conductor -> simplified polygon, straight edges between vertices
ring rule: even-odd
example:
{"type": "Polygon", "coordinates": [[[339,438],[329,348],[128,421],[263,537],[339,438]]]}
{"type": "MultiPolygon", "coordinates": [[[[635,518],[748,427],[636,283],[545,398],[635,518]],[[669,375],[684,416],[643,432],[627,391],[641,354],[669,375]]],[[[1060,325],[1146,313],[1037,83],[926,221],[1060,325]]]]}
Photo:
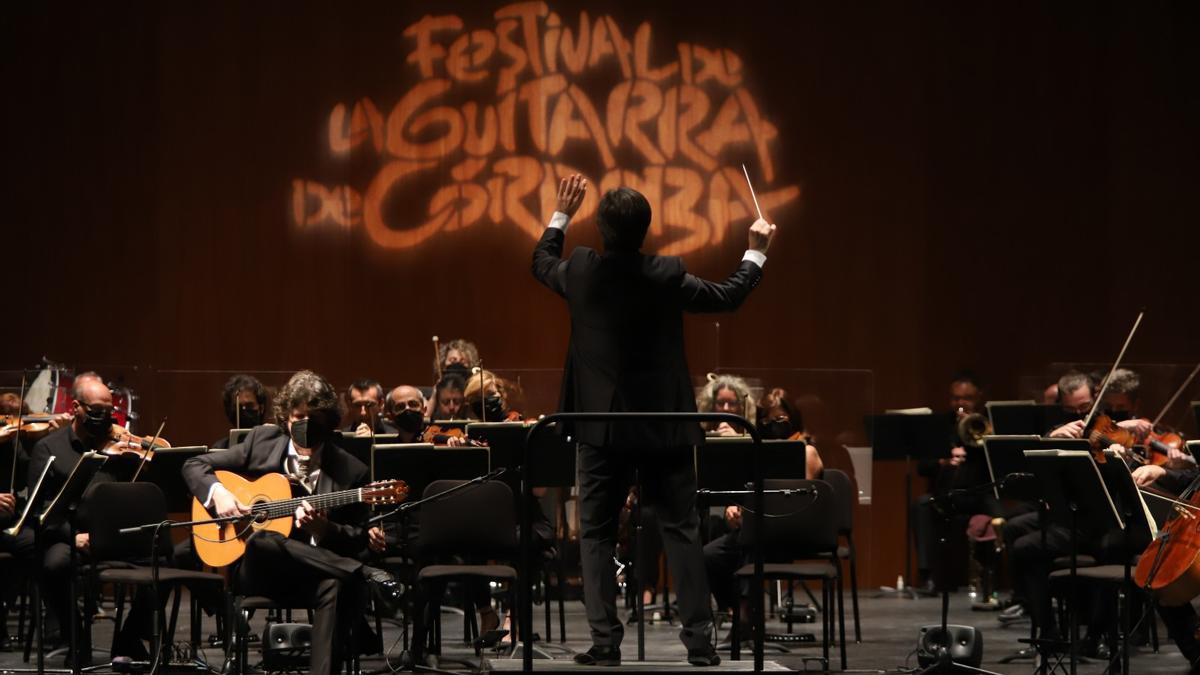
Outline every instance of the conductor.
{"type": "MultiPolygon", "coordinates": [[[[687,273],[681,258],[643,254],[640,250],[651,221],[651,206],[643,195],[625,186],[606,192],[598,204],[597,221],[604,247],[603,253],[584,247],[575,248],[569,257],[561,258],[566,230],[584,197],[588,182],[578,173],[562,180],[557,193],[557,209],[533,252],[533,276],[566,300],[572,324],[562,384],[560,410],[567,412],[695,412],[694,394],[683,347],[683,312],[719,312],[736,310],[760,280],[767,250],[777,228],[759,218],[749,229],[749,246],[738,268],[723,282],[709,282],[687,273]]],[[[713,625],[695,501],[696,483],[691,448],[704,440],[697,424],[580,422],[567,430],[579,444],[577,465],[580,494],[581,546],[585,605],[593,646],[574,658],[581,665],[619,666],[623,628],[614,603],[617,592],[613,558],[619,515],[633,469],[640,471],[643,505],[654,509],[675,583],[682,626],[680,636],[693,666],[712,666],[721,662],[712,644],[713,625]]]]}

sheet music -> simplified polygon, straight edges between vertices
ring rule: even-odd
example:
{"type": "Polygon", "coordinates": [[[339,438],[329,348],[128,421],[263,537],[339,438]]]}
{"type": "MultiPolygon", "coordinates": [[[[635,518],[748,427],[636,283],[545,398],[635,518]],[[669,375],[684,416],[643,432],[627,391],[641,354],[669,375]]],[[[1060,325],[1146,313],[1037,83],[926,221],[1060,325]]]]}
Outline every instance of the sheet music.
{"type": "Polygon", "coordinates": [[[14,536],[19,533],[34,504],[41,489],[44,480],[55,460],[54,456],[50,455],[46,464],[42,471],[35,486],[30,489],[26,505],[20,517],[14,525],[3,531],[10,536],[14,536]]]}

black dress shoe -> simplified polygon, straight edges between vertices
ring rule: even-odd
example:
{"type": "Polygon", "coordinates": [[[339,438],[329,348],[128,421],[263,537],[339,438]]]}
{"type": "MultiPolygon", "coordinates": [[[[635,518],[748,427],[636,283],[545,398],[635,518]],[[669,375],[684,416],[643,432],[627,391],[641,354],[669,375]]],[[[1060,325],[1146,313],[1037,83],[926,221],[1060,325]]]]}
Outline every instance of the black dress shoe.
{"type": "Polygon", "coordinates": [[[716,666],[720,664],[721,660],[715,649],[711,645],[702,649],[688,650],[688,661],[691,665],[699,667],[716,666]]]}
{"type": "Polygon", "coordinates": [[[613,647],[592,646],[587,652],[576,654],[574,658],[574,663],[582,665],[609,666],[619,666],[621,662],[621,657],[619,648],[613,647]]]}
{"type": "Polygon", "coordinates": [[[374,600],[386,615],[394,615],[400,608],[404,590],[403,585],[396,580],[393,575],[383,570],[363,565],[362,574],[366,581],[374,600]]]}

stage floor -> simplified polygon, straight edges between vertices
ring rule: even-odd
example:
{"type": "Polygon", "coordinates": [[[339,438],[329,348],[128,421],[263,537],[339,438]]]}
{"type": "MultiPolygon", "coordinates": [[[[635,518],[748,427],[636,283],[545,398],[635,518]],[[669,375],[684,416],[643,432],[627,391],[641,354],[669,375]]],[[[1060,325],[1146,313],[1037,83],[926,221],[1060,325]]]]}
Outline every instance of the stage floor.
{"type": "MultiPolygon", "coordinates": [[[[919,626],[940,622],[938,598],[909,599],[889,597],[871,597],[873,592],[864,592],[861,601],[863,643],[855,644],[847,596],[848,671],[893,673],[917,666],[914,651],[919,626]]],[[[697,671],[686,663],[684,650],[677,637],[678,628],[662,622],[646,625],[646,662],[637,662],[636,626],[628,626],[623,647],[623,666],[619,669],[583,668],[571,663],[571,654],[589,647],[582,604],[567,603],[567,643],[550,645],[553,660],[535,658],[535,670],[546,672],[569,670],[613,672],[630,671],[697,671]]],[[[1029,660],[999,665],[999,659],[1019,648],[1018,639],[1027,635],[1028,623],[1006,628],[999,625],[994,612],[971,612],[968,596],[960,594],[951,597],[950,623],[971,625],[981,630],[984,638],[984,668],[1004,674],[1031,673],[1034,667],[1029,660]]],[[[1186,674],[1188,667],[1172,643],[1168,642],[1160,623],[1161,653],[1153,654],[1149,647],[1138,649],[1130,661],[1132,673],[1186,674]]],[[[806,658],[820,655],[820,642],[792,647],[792,654],[767,653],[768,670],[803,670],[806,658]]],[[[446,657],[471,656],[468,648],[449,644],[450,639],[461,635],[461,615],[446,614],[443,619],[443,633],[448,642],[443,651],[446,657]]],[[[391,650],[392,667],[397,667],[399,629],[385,624],[383,645],[391,650]]],[[[712,670],[729,671],[752,670],[753,660],[747,651],[740,662],[730,661],[726,650],[721,666],[712,670]]],[[[95,645],[109,645],[113,622],[101,619],[94,623],[95,645]]],[[[488,657],[493,670],[520,670],[521,660],[495,655],[488,657]]],[[[0,668],[26,667],[19,651],[0,652],[0,668]]],[[[363,659],[363,670],[388,673],[388,664],[379,656],[363,659]]],[[[1099,675],[1105,668],[1100,662],[1080,665],[1078,673],[1099,675]]],[[[203,652],[212,666],[220,668],[221,651],[211,648],[203,652]]],[[[541,607],[535,607],[535,631],[544,632],[544,613],[541,607]]],[[[768,624],[768,633],[784,633],[784,625],[776,621],[768,624]]],[[[62,657],[47,659],[47,667],[61,668],[62,657]]],[[[818,624],[797,624],[797,632],[820,628],[818,624]]],[[[830,650],[833,670],[838,670],[837,647],[830,650]]],[[[186,635],[186,617],[181,617],[178,638],[186,635]]],[[[16,611],[10,612],[10,632],[15,632],[16,611]]],[[[205,637],[215,629],[211,620],[205,620],[205,637]]],[[[256,619],[251,626],[261,634],[262,619],[256,619]]],[[[819,672],[816,661],[808,661],[809,672],[819,672]]],[[[106,659],[107,652],[96,651],[95,660],[106,659]]],[[[252,650],[250,663],[258,663],[260,656],[252,650]]],[[[557,615],[554,616],[554,634],[557,639],[557,615]]],[[[458,668],[446,662],[443,667],[458,668]]]]}

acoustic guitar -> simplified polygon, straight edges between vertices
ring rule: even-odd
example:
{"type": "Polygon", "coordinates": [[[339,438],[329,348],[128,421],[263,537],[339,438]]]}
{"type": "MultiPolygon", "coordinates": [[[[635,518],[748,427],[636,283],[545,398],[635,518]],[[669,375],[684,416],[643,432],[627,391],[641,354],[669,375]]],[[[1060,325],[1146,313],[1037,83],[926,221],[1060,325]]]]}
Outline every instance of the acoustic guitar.
{"type": "MultiPolygon", "coordinates": [[[[402,480],[390,480],[373,483],[364,487],[293,499],[291,484],[285,476],[277,473],[267,474],[251,481],[231,472],[219,470],[215,472],[216,479],[242,503],[250,507],[251,513],[243,520],[217,524],[196,525],[193,529],[193,540],[197,556],[210,567],[224,567],[238,560],[245,551],[245,540],[256,531],[265,529],[277,532],[287,538],[291,533],[296,509],[305,501],[318,510],[358,503],[374,505],[388,505],[401,503],[408,497],[408,486],[402,480]]],[[[194,498],[192,506],[192,520],[205,520],[214,517],[199,500],[194,498]]]]}

